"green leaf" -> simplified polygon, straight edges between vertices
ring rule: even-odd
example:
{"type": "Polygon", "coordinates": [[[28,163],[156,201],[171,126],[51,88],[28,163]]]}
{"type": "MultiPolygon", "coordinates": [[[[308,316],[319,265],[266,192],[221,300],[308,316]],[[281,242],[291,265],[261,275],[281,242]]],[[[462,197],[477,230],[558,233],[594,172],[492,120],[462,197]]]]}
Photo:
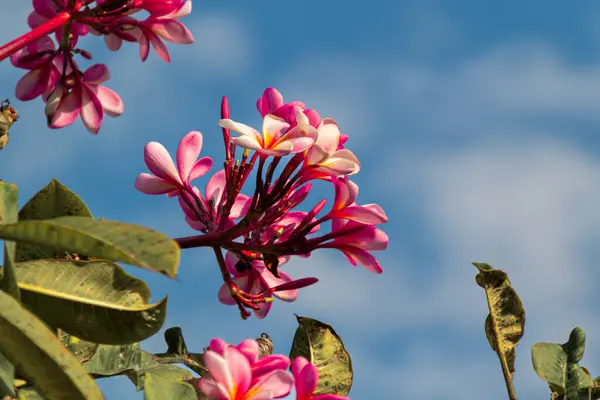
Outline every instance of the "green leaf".
{"type": "Polygon", "coordinates": [[[11,363],[16,367],[32,387],[49,400],[59,399],[86,400],[103,399],[101,392],[91,377],[86,373],[85,369],[44,324],[13,298],[5,293],[0,292],[0,349],[11,363]]]}
{"type": "Polygon", "coordinates": [[[485,333],[491,347],[496,353],[500,361],[510,398],[516,397],[512,383],[515,371],[516,346],[524,334],[525,320],[525,311],[521,301],[515,290],[511,286],[508,276],[504,271],[493,269],[490,265],[483,263],[472,263],[480,271],[475,278],[477,284],[485,290],[488,306],[490,312],[485,321],[485,333]]]}
{"type": "Polygon", "coordinates": [[[59,328],[79,338],[90,342],[115,345],[135,343],[150,337],[160,330],[166,317],[167,298],[155,304],[147,304],[150,300],[150,292],[145,282],[126,273],[119,265],[106,261],[40,260],[18,263],[16,271],[23,303],[53,328],[59,328]]]}
{"type": "Polygon", "coordinates": [[[18,399],[21,400],[44,400],[44,398],[37,393],[34,389],[28,388],[18,389],[18,399]]]}
{"type": "Polygon", "coordinates": [[[341,339],[332,327],[314,319],[297,316],[299,326],[296,331],[290,353],[291,361],[298,356],[303,356],[316,366],[319,372],[319,379],[314,395],[325,394],[335,394],[347,396],[350,391],[353,380],[353,372],[351,359],[343,344],[341,339]]]}
{"type": "Polygon", "coordinates": [[[188,371],[181,368],[169,365],[166,361],[150,353],[143,351],[138,343],[130,345],[118,346],[100,345],[92,358],[84,364],[87,371],[95,376],[106,376],[125,375],[131,380],[138,390],[144,389],[144,375],[149,372],[152,373],[158,371],[165,376],[170,376],[170,379],[178,379],[182,377],[191,378],[192,374],[188,371]]]}
{"type": "Polygon", "coordinates": [[[582,357],[585,349],[585,333],[581,328],[577,327],[573,329],[567,342],[563,344],[549,343],[536,343],[532,348],[532,360],[534,368],[538,376],[549,383],[552,391],[560,395],[564,395],[564,400],[579,400],[580,396],[583,392],[589,394],[595,385],[593,380],[585,370],[578,364],[582,357]]]}
{"type": "Polygon", "coordinates": [[[151,373],[146,373],[144,380],[144,400],[166,400],[170,399],[177,400],[197,400],[198,398],[195,390],[193,386],[185,382],[181,379],[172,379],[172,377],[160,371],[154,371],[151,373]]]}
{"type": "Polygon", "coordinates": [[[75,336],[68,334],[61,330],[59,335],[61,341],[70,352],[77,358],[80,363],[83,363],[89,361],[95,353],[99,345],[98,343],[89,342],[80,339],[75,336]]]}
{"type": "MultiPolygon", "coordinates": [[[[2,181],[0,184],[0,224],[11,224],[17,222],[18,210],[18,189],[16,185],[6,183],[2,181]]],[[[0,287],[4,291],[8,293],[19,300],[20,296],[14,270],[16,242],[8,241],[4,243],[4,264],[6,267],[6,272],[3,276],[0,287]]]]}
{"type": "Polygon", "coordinates": [[[15,396],[14,383],[15,375],[15,371],[14,367],[2,353],[0,353],[0,398],[4,398],[6,396],[15,396]]]}
{"type": "Polygon", "coordinates": [[[177,243],[163,234],[145,227],[114,221],[99,220],[83,217],[60,217],[54,219],[21,221],[15,224],[0,225],[0,238],[8,240],[52,247],[58,249],[91,257],[105,259],[134,265],[172,277],[176,275],[179,260],[180,250],[177,243]]]}
{"type": "Polygon", "coordinates": [[[100,345],[91,359],[83,365],[90,374],[98,376],[109,376],[120,375],[129,370],[136,370],[142,368],[142,351],[138,342],[130,345],[100,345]]]}
{"type": "MultiPolygon", "coordinates": [[[[43,188],[28,201],[18,213],[18,221],[33,220],[43,220],[66,216],[78,216],[91,218],[92,215],[87,206],[80,198],[57,180],[53,179],[50,183],[43,188]]],[[[41,259],[56,258],[65,258],[65,252],[61,250],[37,244],[20,243],[17,247],[16,254],[16,261],[19,262],[41,259]]]]}

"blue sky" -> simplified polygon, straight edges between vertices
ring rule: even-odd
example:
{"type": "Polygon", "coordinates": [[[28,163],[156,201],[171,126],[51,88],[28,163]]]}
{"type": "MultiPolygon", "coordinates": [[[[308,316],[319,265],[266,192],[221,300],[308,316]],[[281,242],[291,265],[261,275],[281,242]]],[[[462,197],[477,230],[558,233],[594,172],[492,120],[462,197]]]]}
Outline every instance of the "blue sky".
{"type": "MultiPolygon", "coordinates": [[[[471,261],[484,261],[507,271],[527,310],[526,334],[518,347],[515,384],[520,398],[545,398],[548,390],[531,368],[530,347],[537,341],[565,342],[572,327],[579,325],[589,334],[583,363],[596,377],[600,370],[600,317],[596,311],[600,228],[600,112],[600,4],[581,0],[574,7],[558,1],[508,1],[498,4],[474,1],[389,1],[372,4],[336,0],[311,2],[195,2],[192,16],[184,20],[196,37],[195,45],[171,46],[172,64],[162,63],[154,54],[142,65],[134,44],[109,54],[98,37],[82,40],[82,46],[111,68],[112,79],[106,84],[122,96],[127,111],[120,118],[107,120],[97,137],[87,133],[79,121],[69,128],[53,131],[45,127],[42,101],[13,102],[22,117],[12,130],[11,143],[0,155],[0,178],[19,184],[22,202],[55,177],[79,194],[97,216],[145,225],[176,237],[191,234],[174,199],[141,195],[132,187],[136,174],[146,171],[142,147],[149,141],[160,141],[173,153],[181,137],[194,128],[204,133],[204,154],[222,161],[222,139],[218,125],[220,96],[229,95],[233,118],[257,127],[261,122],[253,104],[267,86],[277,87],[287,100],[301,100],[324,115],[336,119],[362,163],[362,171],[353,179],[360,187],[359,204],[378,202],[388,213],[389,250],[378,254],[385,272],[379,276],[351,266],[336,251],[321,251],[284,267],[293,277],[318,276],[321,283],[303,290],[295,304],[276,303],[267,319],[241,321],[235,308],[222,306],[215,297],[220,283],[218,270],[208,249],[184,250],[178,282],[129,268],[149,283],[155,300],[169,294],[167,326],[181,326],[190,349],[199,352],[215,335],[235,343],[266,331],[274,340],[276,352],[288,353],[296,324],[293,313],[322,320],[334,326],[354,359],[355,375],[352,399],[506,399],[499,363],[484,337],[483,324],[487,311],[483,290],[475,284],[471,261]]],[[[0,16],[0,34],[5,42],[25,31],[29,2],[11,2],[0,16]]],[[[125,378],[101,382],[109,399],[142,399],[125,378]]],[[[4,62],[0,64],[0,97],[14,97],[14,85],[23,72],[4,62]]],[[[164,351],[162,332],[145,343],[149,351],[164,351]]],[[[311,198],[332,197],[325,187],[311,198]]]]}

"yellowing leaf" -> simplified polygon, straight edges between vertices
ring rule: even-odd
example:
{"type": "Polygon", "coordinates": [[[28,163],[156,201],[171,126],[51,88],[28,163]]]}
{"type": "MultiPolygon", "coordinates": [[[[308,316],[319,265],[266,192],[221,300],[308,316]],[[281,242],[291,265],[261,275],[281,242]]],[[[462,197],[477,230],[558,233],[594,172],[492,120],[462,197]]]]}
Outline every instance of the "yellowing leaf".
{"type": "Polygon", "coordinates": [[[319,381],[314,394],[336,394],[347,396],[350,391],[353,380],[353,372],[351,359],[343,344],[341,339],[332,327],[314,319],[297,316],[299,326],[296,331],[290,353],[290,357],[292,360],[298,356],[303,356],[316,366],[319,372],[319,381]]]}

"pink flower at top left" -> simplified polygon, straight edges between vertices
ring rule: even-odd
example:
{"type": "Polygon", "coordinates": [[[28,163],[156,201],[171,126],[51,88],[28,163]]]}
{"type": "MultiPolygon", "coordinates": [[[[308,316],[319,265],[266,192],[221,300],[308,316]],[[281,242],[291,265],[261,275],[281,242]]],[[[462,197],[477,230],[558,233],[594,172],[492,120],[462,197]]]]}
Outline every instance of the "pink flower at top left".
{"type": "Polygon", "coordinates": [[[192,12],[191,0],[33,0],[33,9],[27,20],[31,31],[0,47],[0,62],[8,57],[14,66],[27,71],[17,84],[15,94],[18,99],[26,101],[39,97],[44,101],[47,123],[50,128],[57,129],[71,124],[80,116],[85,127],[93,134],[98,134],[106,114],[115,118],[123,113],[124,105],[119,95],[104,85],[111,75],[105,64],[96,63],[82,69],[75,58],[92,59],[92,54],[79,46],[80,38],[89,34],[103,37],[108,50],[118,51],[124,42],[138,43],[141,61],[146,61],[152,45],[159,58],[170,63],[170,54],[164,41],[179,44],[189,44],[195,42],[192,33],[179,20],[192,12]],[[135,19],[138,11],[145,11],[146,19],[135,19]]]}

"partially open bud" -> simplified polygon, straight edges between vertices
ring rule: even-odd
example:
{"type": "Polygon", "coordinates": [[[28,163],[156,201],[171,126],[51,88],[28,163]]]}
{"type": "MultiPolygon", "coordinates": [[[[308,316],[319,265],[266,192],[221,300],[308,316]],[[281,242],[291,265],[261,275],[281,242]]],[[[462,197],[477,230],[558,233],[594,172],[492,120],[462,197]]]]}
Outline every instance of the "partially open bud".
{"type": "Polygon", "coordinates": [[[140,8],[145,10],[150,13],[154,17],[158,17],[166,15],[176,11],[180,9],[185,1],[186,0],[135,0],[133,8],[140,8]]]}

